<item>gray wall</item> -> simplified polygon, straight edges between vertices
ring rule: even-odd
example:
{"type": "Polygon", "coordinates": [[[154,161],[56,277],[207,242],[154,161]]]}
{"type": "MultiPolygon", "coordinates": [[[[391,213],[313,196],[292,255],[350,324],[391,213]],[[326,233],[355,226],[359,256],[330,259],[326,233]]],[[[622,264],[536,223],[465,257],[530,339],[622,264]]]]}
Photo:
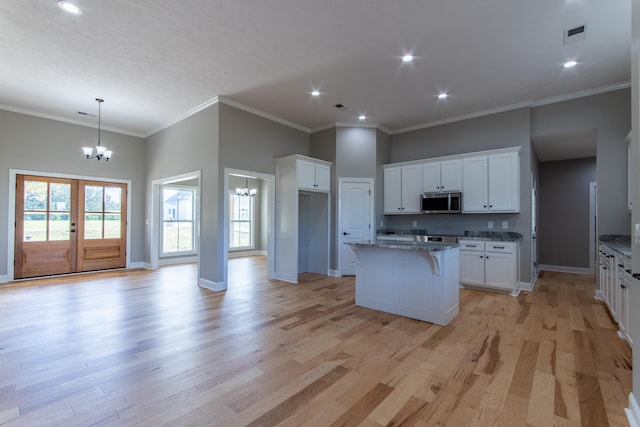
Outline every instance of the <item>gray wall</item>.
{"type": "Polygon", "coordinates": [[[338,177],[337,172],[337,138],[338,128],[330,128],[318,132],[312,133],[310,137],[310,156],[315,158],[332,162],[330,182],[330,214],[329,265],[329,269],[337,269],[337,197],[338,195],[337,182],[338,177]]]}
{"type": "MultiPolygon", "coordinates": [[[[224,168],[230,168],[266,174],[275,175],[275,158],[295,154],[310,155],[310,137],[308,133],[301,131],[224,104],[219,104],[219,153],[218,164],[219,192],[224,192],[224,168]]],[[[223,281],[222,255],[223,248],[223,236],[226,229],[224,222],[224,204],[221,198],[217,206],[218,214],[215,224],[218,238],[217,247],[218,252],[216,281],[223,281]]]]}
{"type": "Polygon", "coordinates": [[[532,137],[543,135],[568,132],[590,128],[597,128],[597,154],[598,210],[598,228],[600,234],[629,234],[630,226],[630,218],[627,206],[627,144],[625,138],[631,128],[631,118],[630,109],[631,101],[629,88],[533,108],[532,107],[531,118],[532,137]]]}
{"type": "Polygon", "coordinates": [[[80,148],[87,145],[94,146],[97,142],[97,129],[11,112],[0,110],[0,198],[4,207],[0,211],[0,277],[7,274],[9,170],[14,169],[89,177],[131,180],[131,225],[131,262],[140,262],[144,261],[144,203],[145,197],[144,174],[144,145],[142,139],[103,130],[101,136],[101,143],[114,150],[114,156],[109,162],[85,159],[80,148]]]}
{"type": "Polygon", "coordinates": [[[473,214],[451,215],[385,215],[385,226],[392,228],[411,228],[413,221],[417,221],[417,228],[426,229],[431,233],[461,234],[466,230],[488,230],[488,221],[494,221],[494,231],[499,231],[503,221],[508,221],[509,225],[508,231],[519,232],[523,237],[520,247],[520,267],[519,280],[523,282],[531,282],[531,248],[530,244],[531,228],[530,199],[531,189],[530,185],[531,163],[530,134],[530,116],[528,107],[510,111],[427,128],[391,136],[390,152],[391,162],[395,162],[422,159],[509,147],[520,147],[520,214],[473,214]]]}
{"type": "Polygon", "coordinates": [[[382,165],[390,163],[391,156],[390,153],[390,147],[391,137],[385,133],[377,129],[376,136],[376,168],[375,191],[375,229],[385,227],[384,214],[384,208],[383,185],[384,174],[382,165]]]}
{"type": "Polygon", "coordinates": [[[589,249],[589,182],[596,181],[596,157],[588,158],[539,163],[538,202],[539,223],[538,228],[539,264],[565,267],[590,268],[589,249]]]}
{"type": "MultiPolygon", "coordinates": [[[[220,197],[218,170],[219,157],[218,152],[219,139],[218,104],[215,104],[146,139],[145,147],[146,191],[146,218],[150,220],[152,212],[152,181],[198,170],[201,172],[200,212],[200,244],[199,248],[200,258],[198,278],[214,282],[221,281],[217,276],[220,270],[222,253],[218,249],[218,208],[220,197]]],[[[147,225],[145,244],[145,258],[149,263],[151,247],[150,240],[152,231],[147,225]]]]}

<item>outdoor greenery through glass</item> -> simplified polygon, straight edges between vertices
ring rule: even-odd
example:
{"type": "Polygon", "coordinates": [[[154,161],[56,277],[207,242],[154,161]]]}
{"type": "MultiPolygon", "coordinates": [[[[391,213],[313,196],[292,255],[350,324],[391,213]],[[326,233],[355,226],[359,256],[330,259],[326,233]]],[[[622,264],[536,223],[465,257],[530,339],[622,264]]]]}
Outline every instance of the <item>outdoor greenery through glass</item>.
{"type": "Polygon", "coordinates": [[[24,230],[23,241],[27,242],[46,241],[61,241],[70,239],[70,220],[71,188],[70,184],[41,181],[24,181],[24,230]]]}
{"type": "Polygon", "coordinates": [[[252,249],[254,246],[253,234],[254,204],[254,197],[245,197],[239,196],[234,193],[230,193],[230,198],[229,202],[230,212],[229,211],[230,224],[229,249],[252,249]]]}
{"type": "Polygon", "coordinates": [[[162,191],[162,213],[163,217],[162,240],[162,245],[161,252],[163,255],[175,253],[195,252],[194,225],[194,213],[195,193],[194,189],[167,186],[163,186],[162,191]]]}
{"type": "Polygon", "coordinates": [[[115,187],[96,185],[85,185],[84,191],[85,193],[84,239],[117,239],[121,237],[121,227],[122,189],[119,187],[115,187]]]}

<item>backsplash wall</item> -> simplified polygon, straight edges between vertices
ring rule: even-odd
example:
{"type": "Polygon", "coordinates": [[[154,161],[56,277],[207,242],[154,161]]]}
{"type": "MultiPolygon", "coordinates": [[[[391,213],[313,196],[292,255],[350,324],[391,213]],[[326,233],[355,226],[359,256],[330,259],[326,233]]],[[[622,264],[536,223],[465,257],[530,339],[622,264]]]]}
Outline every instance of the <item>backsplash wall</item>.
{"type": "Polygon", "coordinates": [[[405,230],[414,229],[426,229],[430,235],[462,235],[466,230],[477,231],[511,231],[520,232],[513,227],[520,214],[417,214],[413,215],[384,215],[382,228],[380,223],[376,224],[377,229],[385,228],[405,230]],[[510,226],[506,229],[502,228],[502,221],[507,221],[510,226]],[[488,227],[488,221],[493,221],[493,228],[488,227]],[[413,225],[415,220],[416,226],[413,225]]]}

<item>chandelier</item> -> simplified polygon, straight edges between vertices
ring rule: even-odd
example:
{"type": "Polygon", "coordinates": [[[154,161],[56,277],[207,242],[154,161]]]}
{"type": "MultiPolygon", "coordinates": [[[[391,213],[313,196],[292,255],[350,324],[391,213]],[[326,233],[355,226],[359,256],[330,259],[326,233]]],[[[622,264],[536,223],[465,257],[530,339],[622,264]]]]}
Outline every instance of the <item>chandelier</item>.
{"type": "Polygon", "coordinates": [[[82,147],[83,152],[87,159],[93,158],[95,157],[97,160],[105,159],[107,162],[111,157],[114,152],[106,147],[101,145],[100,137],[101,131],[101,105],[104,101],[103,99],[97,98],[95,99],[98,103],[99,110],[98,117],[98,140],[97,145],[95,148],[96,152],[95,156],[93,154],[93,148],[89,147],[82,147]]]}
{"type": "Polygon", "coordinates": [[[257,189],[252,188],[251,190],[248,186],[248,177],[245,177],[245,187],[243,188],[239,188],[239,187],[235,189],[236,195],[242,197],[255,197],[257,193],[257,189]]]}

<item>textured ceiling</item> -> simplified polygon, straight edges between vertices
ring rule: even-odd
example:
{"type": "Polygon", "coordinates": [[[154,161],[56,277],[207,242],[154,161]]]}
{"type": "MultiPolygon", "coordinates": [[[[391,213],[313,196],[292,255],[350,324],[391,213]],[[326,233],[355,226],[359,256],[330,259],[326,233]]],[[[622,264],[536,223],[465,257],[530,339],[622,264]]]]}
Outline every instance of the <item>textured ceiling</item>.
{"type": "Polygon", "coordinates": [[[414,0],[251,0],[239,1],[209,0],[162,1],[154,0],[76,0],[85,13],[80,17],[63,13],[53,0],[3,0],[0,4],[0,107],[95,126],[95,118],[78,115],[78,111],[97,113],[96,97],[105,98],[102,113],[104,127],[143,137],[157,131],[219,95],[311,130],[337,123],[357,123],[360,112],[368,116],[366,123],[396,131],[488,110],[528,104],[548,98],[627,84],[630,78],[630,0],[541,0],[537,1],[471,0],[418,1],[414,0]],[[586,40],[563,46],[563,30],[587,23],[586,40]],[[580,63],[574,69],[562,69],[562,63],[575,57],[580,63]],[[416,56],[414,63],[404,64],[399,58],[408,51],[416,56]],[[451,96],[442,102],[435,97],[442,90],[451,96]],[[323,94],[313,99],[308,92],[317,88],[323,94]],[[342,102],[347,108],[339,112],[332,105],[342,102]]]}

